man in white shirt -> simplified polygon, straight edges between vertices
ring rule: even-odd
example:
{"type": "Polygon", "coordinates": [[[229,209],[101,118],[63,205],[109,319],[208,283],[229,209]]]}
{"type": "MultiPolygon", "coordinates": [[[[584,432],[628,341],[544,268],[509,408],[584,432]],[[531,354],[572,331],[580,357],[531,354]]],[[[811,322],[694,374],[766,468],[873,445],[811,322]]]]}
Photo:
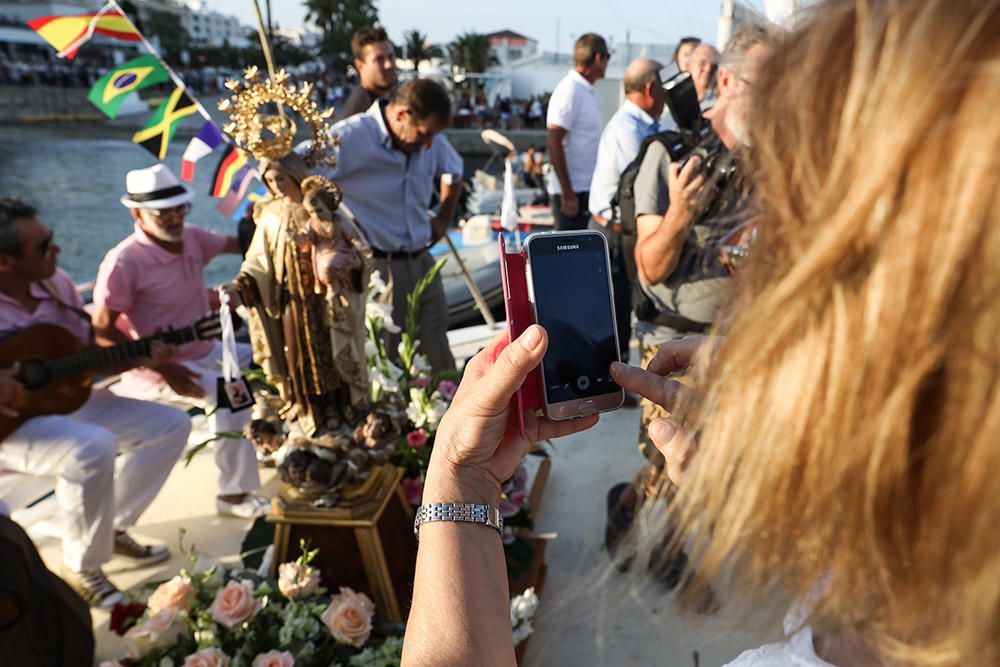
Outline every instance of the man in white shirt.
{"type": "Polygon", "coordinates": [[[602,125],[593,82],[604,77],[610,54],[604,39],[598,35],[587,32],[576,41],[574,51],[575,66],[557,85],[550,98],[547,117],[547,145],[556,180],[552,202],[552,208],[557,229],[585,229],[590,219],[588,209],[589,189],[595,166],[602,125]]]}
{"type": "Polygon", "coordinates": [[[621,357],[627,361],[631,336],[631,293],[625,261],[622,251],[621,221],[612,202],[616,195],[621,175],[632,161],[637,157],[644,139],[660,130],[658,119],[663,112],[665,97],[659,73],[662,64],[648,58],[637,58],[626,68],[623,81],[626,101],[608,122],[599,141],[597,159],[589,189],[589,211],[592,217],[589,228],[603,232],[608,240],[615,300],[615,308],[621,357]]]}

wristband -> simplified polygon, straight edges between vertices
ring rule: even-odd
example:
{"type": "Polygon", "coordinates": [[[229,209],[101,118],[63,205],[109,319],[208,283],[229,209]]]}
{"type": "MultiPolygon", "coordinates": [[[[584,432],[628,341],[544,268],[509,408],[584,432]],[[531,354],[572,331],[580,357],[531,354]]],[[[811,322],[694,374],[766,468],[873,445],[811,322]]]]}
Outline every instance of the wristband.
{"type": "Polygon", "coordinates": [[[419,538],[418,528],[421,524],[436,521],[445,521],[479,523],[494,528],[502,535],[503,527],[503,519],[498,508],[483,504],[441,502],[421,505],[415,513],[414,524],[414,534],[419,538]]]}

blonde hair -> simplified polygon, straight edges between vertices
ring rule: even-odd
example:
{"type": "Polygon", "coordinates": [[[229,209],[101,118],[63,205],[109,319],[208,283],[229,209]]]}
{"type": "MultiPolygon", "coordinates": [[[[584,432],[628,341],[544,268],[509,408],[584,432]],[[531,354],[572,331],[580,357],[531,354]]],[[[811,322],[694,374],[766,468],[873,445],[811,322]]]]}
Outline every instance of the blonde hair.
{"type": "Polygon", "coordinates": [[[812,620],[819,628],[857,630],[889,660],[915,664],[999,664],[1000,656],[1000,378],[1000,0],[837,0],[817,6],[805,24],[780,45],[757,82],[751,123],[760,210],[758,241],[737,276],[738,302],[719,328],[729,333],[698,372],[706,391],[699,401],[681,409],[700,442],[672,511],[693,546],[693,560],[702,576],[726,579],[723,596],[752,604],[788,594],[800,598],[827,583],[812,620]]]}

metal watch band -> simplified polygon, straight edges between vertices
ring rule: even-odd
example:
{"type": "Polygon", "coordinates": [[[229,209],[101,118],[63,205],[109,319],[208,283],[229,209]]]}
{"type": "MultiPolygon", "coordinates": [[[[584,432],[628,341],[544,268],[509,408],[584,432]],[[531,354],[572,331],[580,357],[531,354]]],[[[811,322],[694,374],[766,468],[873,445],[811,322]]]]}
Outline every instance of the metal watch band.
{"type": "Polygon", "coordinates": [[[418,528],[421,524],[436,521],[451,521],[479,523],[492,527],[502,534],[503,528],[503,519],[498,508],[483,504],[441,502],[421,505],[415,513],[414,524],[414,533],[419,538],[418,528]]]}

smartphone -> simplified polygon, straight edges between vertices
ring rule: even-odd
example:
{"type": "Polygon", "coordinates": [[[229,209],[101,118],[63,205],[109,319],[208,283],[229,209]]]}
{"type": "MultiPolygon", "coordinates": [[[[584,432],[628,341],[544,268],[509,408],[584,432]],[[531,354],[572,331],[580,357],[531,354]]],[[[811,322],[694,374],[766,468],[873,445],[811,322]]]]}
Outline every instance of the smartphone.
{"type": "Polygon", "coordinates": [[[549,344],[541,365],[545,415],[550,419],[561,420],[617,409],[623,404],[624,392],[610,377],[610,364],[620,359],[607,243],[603,235],[596,231],[566,231],[534,234],[525,241],[525,258],[528,293],[535,319],[548,332],[549,344]]]}

